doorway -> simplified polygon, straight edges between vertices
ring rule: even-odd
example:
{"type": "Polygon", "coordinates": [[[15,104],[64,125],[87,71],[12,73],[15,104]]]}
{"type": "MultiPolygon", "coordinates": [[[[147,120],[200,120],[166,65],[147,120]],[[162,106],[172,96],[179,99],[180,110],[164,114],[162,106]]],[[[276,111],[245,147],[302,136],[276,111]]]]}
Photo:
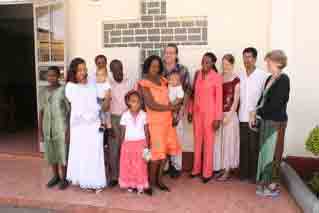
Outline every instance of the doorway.
{"type": "Polygon", "coordinates": [[[31,153],[38,152],[37,129],[37,98],[36,75],[34,43],[34,31],[33,8],[33,4],[12,4],[8,5],[0,5],[0,53],[1,63],[0,92],[0,152],[11,153],[31,153]]]}

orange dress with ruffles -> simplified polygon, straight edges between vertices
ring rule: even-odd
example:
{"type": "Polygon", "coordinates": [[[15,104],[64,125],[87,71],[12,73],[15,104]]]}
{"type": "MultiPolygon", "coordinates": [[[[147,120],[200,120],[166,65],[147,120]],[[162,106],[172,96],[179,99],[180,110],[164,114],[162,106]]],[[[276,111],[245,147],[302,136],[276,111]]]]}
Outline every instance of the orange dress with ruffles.
{"type": "MultiPolygon", "coordinates": [[[[166,111],[162,112],[153,110],[148,107],[146,107],[148,126],[149,124],[150,139],[152,158],[153,161],[157,160],[161,160],[165,159],[168,154],[172,156],[177,155],[181,152],[181,147],[178,140],[177,135],[176,129],[172,125],[172,111],[166,111]]],[[[168,83],[165,78],[161,78],[161,85],[154,84],[154,83],[146,79],[140,80],[138,84],[142,87],[149,89],[153,97],[154,101],[160,104],[165,105],[169,105],[168,89],[167,85],[168,83]]]]}

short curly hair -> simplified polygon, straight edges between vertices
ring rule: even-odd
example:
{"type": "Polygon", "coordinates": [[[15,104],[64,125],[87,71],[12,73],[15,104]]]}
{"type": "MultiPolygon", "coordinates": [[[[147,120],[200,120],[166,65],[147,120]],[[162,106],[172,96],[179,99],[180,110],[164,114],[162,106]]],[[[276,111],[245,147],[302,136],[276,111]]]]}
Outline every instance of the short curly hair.
{"type": "Polygon", "coordinates": [[[136,90],[132,90],[130,91],[125,95],[124,100],[125,98],[125,103],[128,108],[130,108],[129,101],[130,97],[134,95],[136,95],[139,99],[142,107],[142,97],[140,93],[136,90]]]}
{"type": "Polygon", "coordinates": [[[148,57],[144,62],[143,69],[143,73],[144,75],[149,73],[149,70],[151,65],[153,61],[157,60],[159,62],[160,68],[159,74],[162,75],[164,71],[164,66],[162,60],[159,56],[155,55],[152,55],[148,57]]]}

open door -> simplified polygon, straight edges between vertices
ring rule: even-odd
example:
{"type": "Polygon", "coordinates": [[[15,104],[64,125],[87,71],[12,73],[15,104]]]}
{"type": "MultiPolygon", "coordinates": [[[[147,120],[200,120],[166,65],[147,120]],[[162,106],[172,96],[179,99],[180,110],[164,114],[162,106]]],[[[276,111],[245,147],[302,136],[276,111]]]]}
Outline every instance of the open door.
{"type": "Polygon", "coordinates": [[[37,95],[35,69],[34,42],[34,31],[33,8],[31,1],[0,1],[0,41],[1,53],[0,51],[1,65],[0,94],[0,152],[13,154],[16,153],[33,153],[38,152],[37,134],[37,95]]]}
{"type": "MultiPolygon", "coordinates": [[[[42,94],[43,89],[47,84],[47,71],[49,66],[58,66],[61,71],[61,75],[60,80],[62,84],[64,84],[66,65],[66,24],[65,17],[66,5],[64,0],[36,0],[33,5],[34,7],[34,18],[35,50],[36,71],[37,85],[37,91],[38,115],[39,113],[39,100],[42,94]]],[[[43,141],[39,141],[40,151],[43,152],[43,141]]]]}

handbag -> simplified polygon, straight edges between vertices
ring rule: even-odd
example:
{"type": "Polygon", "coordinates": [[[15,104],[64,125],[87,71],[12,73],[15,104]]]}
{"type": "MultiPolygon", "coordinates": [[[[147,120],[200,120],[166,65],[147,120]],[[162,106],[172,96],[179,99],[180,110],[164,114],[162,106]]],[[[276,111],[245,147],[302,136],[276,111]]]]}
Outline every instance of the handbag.
{"type": "Polygon", "coordinates": [[[145,161],[148,162],[150,161],[152,157],[151,152],[149,148],[145,148],[143,151],[143,152],[142,156],[145,161]]]}

